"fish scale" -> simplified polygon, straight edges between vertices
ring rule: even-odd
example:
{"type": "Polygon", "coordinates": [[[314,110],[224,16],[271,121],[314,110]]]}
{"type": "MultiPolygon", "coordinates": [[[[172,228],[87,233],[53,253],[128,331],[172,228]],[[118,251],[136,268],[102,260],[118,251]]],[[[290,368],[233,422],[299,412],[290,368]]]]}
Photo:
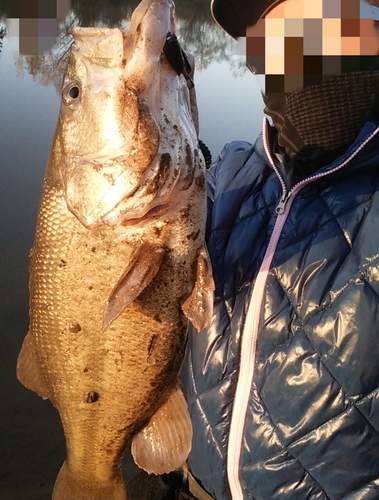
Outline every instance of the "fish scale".
{"type": "MultiPolygon", "coordinates": [[[[106,443],[114,443],[119,440],[119,448],[123,449],[129,434],[119,437],[116,428],[124,428],[128,421],[135,422],[150,417],[162,395],[157,393],[154,381],[157,377],[156,366],[160,367],[160,381],[163,388],[170,389],[175,382],[183,355],[185,340],[185,327],[178,331],[177,326],[178,319],[181,315],[179,302],[168,311],[171,300],[167,300],[162,311],[162,299],[160,295],[158,308],[149,308],[149,316],[144,313],[148,300],[154,304],[155,291],[153,286],[144,292],[144,296],[109,327],[109,331],[102,333],[102,309],[114,284],[109,282],[109,269],[116,276],[120,275],[129,250],[126,243],[113,246],[100,240],[102,231],[90,234],[67,209],[61,194],[56,188],[46,189],[42,199],[32,263],[33,275],[30,284],[33,291],[31,307],[33,311],[31,326],[44,357],[41,362],[48,369],[50,384],[48,396],[56,406],[60,414],[68,444],[69,465],[86,463],[92,478],[95,471],[89,467],[90,456],[104,468],[104,458],[96,457],[96,448],[102,453],[106,443]],[[110,426],[108,412],[102,417],[102,407],[112,401],[125,402],[119,409],[119,421],[110,426]],[[89,454],[81,458],[83,451],[77,452],[78,435],[90,435],[89,454]],[[58,343],[46,342],[48,338],[40,333],[46,331],[56,331],[58,343]],[[66,380],[76,380],[74,395],[71,386],[56,384],[56,378],[66,380]],[[93,403],[86,403],[86,394],[92,391],[97,393],[99,399],[93,403]],[[96,428],[102,428],[100,444],[96,442],[96,428]],[[149,351],[152,333],[156,336],[155,348],[149,351]],[[73,324],[80,325],[80,332],[69,331],[73,324]],[[82,426],[92,431],[83,433],[82,426]],[[176,329],[174,337],[169,327],[176,329]],[[157,348],[162,343],[166,351],[157,348]],[[178,354],[173,356],[173,349],[178,354]]],[[[103,474],[114,475],[114,464],[122,458],[119,454],[112,458],[111,465],[103,474]]],[[[187,275],[182,282],[182,289],[178,296],[183,296],[189,279],[187,275]]],[[[166,281],[176,278],[176,273],[167,265],[169,271],[166,281]]]]}
{"type": "Polygon", "coordinates": [[[30,328],[18,357],[17,376],[25,386],[51,401],[59,413],[66,440],[67,455],[57,478],[53,493],[53,500],[126,500],[126,490],[121,471],[121,463],[128,439],[132,439],[132,453],[137,465],[150,473],[161,474],[179,468],[191,450],[192,428],[185,400],[177,381],[185,350],[188,319],[200,330],[211,322],[213,298],[213,281],[204,242],[206,208],[205,167],[191,113],[190,96],[185,77],[172,68],[163,51],[167,33],[174,30],[172,0],[143,0],[132,17],[129,31],[100,28],[73,28],[75,43],[63,84],[61,110],[45,176],[30,267],[30,328]]]}

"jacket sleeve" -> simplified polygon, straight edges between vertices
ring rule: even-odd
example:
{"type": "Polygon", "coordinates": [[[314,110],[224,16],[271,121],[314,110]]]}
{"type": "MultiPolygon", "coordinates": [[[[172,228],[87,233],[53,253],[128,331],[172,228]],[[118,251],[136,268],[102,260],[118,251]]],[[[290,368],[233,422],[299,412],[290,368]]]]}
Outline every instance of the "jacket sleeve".
{"type": "Polygon", "coordinates": [[[206,177],[207,183],[207,214],[206,237],[207,242],[211,232],[212,211],[213,209],[215,191],[216,187],[217,179],[217,171],[220,164],[224,155],[224,153],[228,145],[225,145],[221,153],[216,160],[210,167],[207,171],[206,177]]]}
{"type": "Polygon", "coordinates": [[[255,147],[244,141],[235,141],[226,144],[220,154],[207,171],[207,202],[208,212],[206,232],[206,240],[207,242],[212,230],[212,216],[215,200],[220,192],[226,191],[230,182],[232,182],[235,174],[234,170],[239,170],[243,164],[250,159],[255,147]]]}

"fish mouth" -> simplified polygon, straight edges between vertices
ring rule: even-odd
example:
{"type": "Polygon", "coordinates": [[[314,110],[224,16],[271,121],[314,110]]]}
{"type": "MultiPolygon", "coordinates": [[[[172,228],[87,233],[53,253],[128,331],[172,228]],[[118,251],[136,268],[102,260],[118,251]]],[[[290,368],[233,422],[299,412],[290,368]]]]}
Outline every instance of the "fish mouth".
{"type": "Polygon", "coordinates": [[[122,223],[123,226],[134,226],[155,220],[163,215],[168,212],[169,208],[174,208],[168,204],[158,205],[152,208],[144,215],[142,217],[125,219],[122,223]]]}
{"type": "Polygon", "coordinates": [[[171,156],[167,153],[157,154],[149,167],[136,171],[127,167],[127,158],[119,158],[103,163],[74,156],[70,158],[72,175],[61,176],[68,208],[84,226],[90,229],[106,226],[125,225],[134,225],[155,219],[173,207],[172,191],[177,189],[177,185],[183,170],[178,166],[173,167],[171,156]]]}
{"type": "Polygon", "coordinates": [[[99,137],[77,140],[81,127],[76,127],[75,114],[69,114],[62,122],[62,159],[59,168],[61,183],[68,208],[79,221],[88,229],[148,223],[166,215],[174,208],[187,203],[193,191],[191,187],[203,176],[204,160],[199,152],[196,130],[193,122],[190,105],[190,96],[185,77],[172,67],[172,59],[167,57],[167,31],[175,32],[175,25],[172,2],[145,0],[133,15],[131,27],[126,33],[79,29],[74,33],[77,43],[74,68],[71,76],[78,74],[85,68],[82,104],[88,108],[89,116],[94,118],[93,131],[99,137]],[[74,139],[67,145],[64,139],[67,135],[74,139]],[[108,72],[112,77],[108,82],[108,72]]]}

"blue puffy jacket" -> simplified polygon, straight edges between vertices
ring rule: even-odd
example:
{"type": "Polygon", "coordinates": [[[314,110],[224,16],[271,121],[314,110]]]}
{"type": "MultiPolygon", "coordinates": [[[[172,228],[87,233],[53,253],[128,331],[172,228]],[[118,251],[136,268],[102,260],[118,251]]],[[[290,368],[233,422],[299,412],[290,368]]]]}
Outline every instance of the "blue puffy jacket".
{"type": "Polygon", "coordinates": [[[288,192],[281,174],[280,157],[270,146],[275,140],[275,132],[266,125],[254,147],[244,142],[233,142],[227,146],[209,172],[209,199],[208,244],[216,284],[214,316],[211,327],[199,333],[191,332],[186,369],[186,394],[194,430],[193,448],[188,460],[192,473],[216,500],[311,500],[339,499],[358,500],[379,499],[379,128],[372,122],[366,124],[354,143],[345,154],[307,179],[297,184],[288,192]]]}

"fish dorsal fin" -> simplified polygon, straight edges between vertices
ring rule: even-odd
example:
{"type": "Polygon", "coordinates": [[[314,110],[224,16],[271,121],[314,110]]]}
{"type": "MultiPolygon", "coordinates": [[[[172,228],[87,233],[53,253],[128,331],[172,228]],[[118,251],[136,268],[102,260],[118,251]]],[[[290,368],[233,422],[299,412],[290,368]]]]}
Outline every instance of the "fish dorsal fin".
{"type": "Polygon", "coordinates": [[[214,284],[210,259],[207,251],[205,247],[203,247],[199,254],[197,262],[196,281],[190,295],[182,305],[182,309],[185,315],[195,327],[199,331],[208,326],[211,321],[213,313],[213,306],[214,284]]]}
{"type": "Polygon", "coordinates": [[[48,398],[48,393],[46,385],[41,373],[36,353],[34,341],[33,337],[30,332],[25,337],[17,362],[17,379],[27,388],[33,391],[43,398],[48,398]]]}
{"type": "Polygon", "coordinates": [[[181,389],[177,386],[168,399],[151,418],[148,425],[133,438],[131,451],[134,459],[137,465],[149,473],[160,474],[171,472],[182,465],[185,461],[191,449],[192,443],[192,426],[185,399],[181,389]]]}
{"type": "Polygon", "coordinates": [[[103,322],[103,331],[105,331],[108,327],[125,309],[129,305],[134,301],[158,273],[164,256],[166,252],[164,248],[156,247],[149,243],[145,242],[135,248],[131,256],[129,263],[122,276],[113,289],[110,295],[104,311],[103,322]]]}

